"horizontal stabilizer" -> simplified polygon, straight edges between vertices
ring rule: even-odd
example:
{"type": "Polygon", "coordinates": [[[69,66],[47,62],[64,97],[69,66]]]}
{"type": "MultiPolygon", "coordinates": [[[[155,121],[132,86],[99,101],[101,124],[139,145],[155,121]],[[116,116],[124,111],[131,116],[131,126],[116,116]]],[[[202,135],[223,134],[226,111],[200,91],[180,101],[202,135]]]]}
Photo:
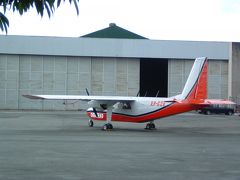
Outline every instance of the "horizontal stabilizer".
{"type": "Polygon", "coordinates": [[[219,99],[205,99],[201,100],[197,99],[192,99],[194,100],[190,100],[189,103],[193,105],[201,105],[205,106],[212,105],[234,105],[237,103],[232,102],[234,101],[219,99]]]}

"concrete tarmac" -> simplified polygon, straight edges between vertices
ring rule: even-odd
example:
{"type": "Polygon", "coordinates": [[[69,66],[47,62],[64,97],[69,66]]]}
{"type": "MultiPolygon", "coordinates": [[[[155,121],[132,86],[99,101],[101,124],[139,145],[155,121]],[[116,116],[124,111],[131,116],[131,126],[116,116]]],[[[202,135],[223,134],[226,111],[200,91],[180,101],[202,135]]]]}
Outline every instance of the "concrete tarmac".
{"type": "Polygon", "coordinates": [[[193,113],[173,116],[155,122],[158,130],[145,130],[145,124],[120,123],[113,123],[114,130],[106,132],[100,129],[104,122],[96,122],[93,128],[88,127],[88,120],[83,112],[66,112],[62,111],[52,112],[16,111],[0,111],[0,180],[48,180],[91,180],[95,179],[100,180],[112,179],[121,180],[125,179],[134,180],[158,179],[169,180],[204,180],[221,180],[225,179],[232,180],[240,180],[240,117],[236,115],[231,116],[219,115],[200,115],[193,113]]]}

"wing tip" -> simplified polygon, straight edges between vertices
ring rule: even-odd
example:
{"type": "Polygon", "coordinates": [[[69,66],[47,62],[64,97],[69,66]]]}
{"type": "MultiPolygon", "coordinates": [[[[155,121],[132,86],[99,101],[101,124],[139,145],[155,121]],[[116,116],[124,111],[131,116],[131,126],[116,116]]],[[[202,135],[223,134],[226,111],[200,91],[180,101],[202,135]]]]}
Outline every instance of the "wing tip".
{"type": "Polygon", "coordinates": [[[23,97],[31,99],[46,99],[44,98],[39,96],[31,95],[22,95],[23,97]]]}

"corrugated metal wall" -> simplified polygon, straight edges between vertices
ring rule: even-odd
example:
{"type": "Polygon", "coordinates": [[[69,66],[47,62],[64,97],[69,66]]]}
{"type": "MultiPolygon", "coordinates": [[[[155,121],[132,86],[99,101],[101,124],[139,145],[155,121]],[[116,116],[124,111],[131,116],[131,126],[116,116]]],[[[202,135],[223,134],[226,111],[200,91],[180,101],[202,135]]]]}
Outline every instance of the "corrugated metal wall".
{"type": "MultiPolygon", "coordinates": [[[[228,61],[222,60],[209,60],[208,73],[208,97],[211,98],[228,98],[228,61]]],[[[193,64],[194,60],[170,59],[168,63],[168,94],[169,96],[173,96],[179,94],[180,94],[187,79],[193,64]]]]}
{"type": "MultiPolygon", "coordinates": [[[[92,95],[112,95],[135,96],[139,90],[140,70],[140,60],[132,58],[75,57],[55,56],[8,55],[7,55],[0,55],[0,109],[51,109],[49,110],[79,109],[86,108],[86,104],[78,102],[74,104],[63,105],[63,101],[38,101],[26,99],[20,95],[24,94],[61,94],[86,95],[85,88],[87,88],[92,95]]],[[[228,61],[222,60],[209,60],[208,94],[210,98],[227,98],[228,72],[228,61]]],[[[194,60],[168,59],[168,96],[180,94],[188,76],[194,60]]]]}
{"type": "Polygon", "coordinates": [[[139,89],[139,60],[131,58],[102,58],[80,57],[47,56],[15,55],[0,55],[0,109],[56,109],[60,110],[65,109],[76,109],[85,108],[86,104],[78,102],[74,104],[64,105],[62,101],[36,101],[27,99],[21,96],[23,94],[61,94],[84,95],[86,94],[85,89],[86,87],[92,95],[123,95],[127,96],[136,95],[139,89]]]}
{"type": "Polygon", "coordinates": [[[231,75],[232,79],[230,80],[233,82],[230,82],[232,87],[231,90],[232,97],[239,106],[240,104],[240,77],[239,73],[240,67],[240,43],[232,43],[232,59],[230,60],[232,65],[230,68],[232,68],[231,75]]]}

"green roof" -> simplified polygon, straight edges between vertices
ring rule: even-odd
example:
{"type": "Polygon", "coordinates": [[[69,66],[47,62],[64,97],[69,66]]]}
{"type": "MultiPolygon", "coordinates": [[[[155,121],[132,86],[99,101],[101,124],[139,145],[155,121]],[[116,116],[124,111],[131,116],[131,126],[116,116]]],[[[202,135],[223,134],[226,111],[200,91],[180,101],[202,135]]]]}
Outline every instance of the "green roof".
{"type": "Polygon", "coordinates": [[[118,26],[114,23],[110,23],[109,25],[110,26],[104,29],[100,30],[99,30],[95,32],[89,33],[91,34],[87,34],[83,36],[80,37],[100,38],[112,38],[129,39],[148,39],[144,37],[129,31],[118,26]]]}

